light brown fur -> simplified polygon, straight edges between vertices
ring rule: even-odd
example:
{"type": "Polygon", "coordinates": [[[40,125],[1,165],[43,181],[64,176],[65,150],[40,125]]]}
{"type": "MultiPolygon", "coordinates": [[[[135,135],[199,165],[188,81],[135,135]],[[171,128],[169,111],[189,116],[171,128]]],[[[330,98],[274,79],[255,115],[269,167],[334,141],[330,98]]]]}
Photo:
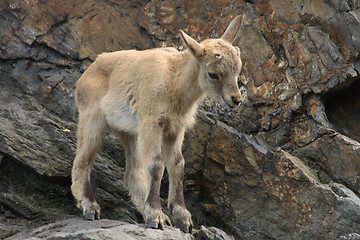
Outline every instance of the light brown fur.
{"type": "Polygon", "coordinates": [[[166,166],[170,180],[168,205],[171,210],[175,225],[187,232],[192,225],[190,212],[186,208],[183,194],[184,160],[181,150],[185,130],[194,124],[197,105],[207,94],[222,100],[231,108],[239,104],[241,96],[237,84],[237,78],[241,69],[240,50],[231,46],[240,26],[241,19],[237,17],[231,23],[221,39],[209,39],[199,43],[181,31],[180,35],[188,50],[180,52],[172,48],[164,48],[141,51],[130,50],[101,54],[76,83],[76,97],[79,110],[78,144],[72,172],[72,192],[86,219],[100,219],[100,208],[93,195],[90,184],[90,174],[95,156],[107,128],[120,137],[125,150],[126,158],[126,170],[123,181],[129,190],[133,202],[143,215],[146,222],[150,227],[161,228],[170,219],[161,211],[160,196],[160,182],[166,166]]]}

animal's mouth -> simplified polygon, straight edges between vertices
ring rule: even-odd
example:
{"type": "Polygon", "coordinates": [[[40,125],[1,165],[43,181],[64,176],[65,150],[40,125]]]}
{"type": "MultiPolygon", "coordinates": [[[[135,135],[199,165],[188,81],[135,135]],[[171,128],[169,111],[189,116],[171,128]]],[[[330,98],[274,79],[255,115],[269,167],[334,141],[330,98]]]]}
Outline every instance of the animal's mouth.
{"type": "Polygon", "coordinates": [[[236,107],[235,106],[231,104],[223,97],[222,98],[224,102],[225,102],[228,107],[232,108],[236,107]]]}

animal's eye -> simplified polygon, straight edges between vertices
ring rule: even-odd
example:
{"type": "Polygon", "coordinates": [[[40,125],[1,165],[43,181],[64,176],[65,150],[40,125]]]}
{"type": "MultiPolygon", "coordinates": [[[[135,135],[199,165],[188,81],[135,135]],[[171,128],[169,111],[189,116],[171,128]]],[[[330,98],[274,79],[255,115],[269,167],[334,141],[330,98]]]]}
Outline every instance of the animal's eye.
{"type": "Polygon", "coordinates": [[[217,75],[213,73],[208,73],[209,77],[213,79],[219,79],[218,75],[217,75]]]}

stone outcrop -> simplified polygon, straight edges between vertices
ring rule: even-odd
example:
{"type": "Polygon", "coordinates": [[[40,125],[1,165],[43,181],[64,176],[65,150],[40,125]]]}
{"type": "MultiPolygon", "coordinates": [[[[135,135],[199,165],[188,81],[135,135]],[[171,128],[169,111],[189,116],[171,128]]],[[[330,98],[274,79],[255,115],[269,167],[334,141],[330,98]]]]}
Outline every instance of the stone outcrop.
{"type": "MultiPolygon", "coordinates": [[[[225,1],[140,1],[65,1],[7,0],[0,3],[0,232],[0,238],[53,237],[86,237],[93,233],[100,238],[106,236],[116,240],[119,232],[125,237],[139,239],[152,235],[158,238],[201,239],[360,239],[360,189],[359,75],[360,67],[360,2],[336,0],[323,1],[309,0],[280,1],[276,0],[225,1]],[[244,100],[240,107],[231,111],[208,99],[202,104],[195,127],[186,134],[183,148],[186,161],[184,190],[188,208],[192,213],[195,226],[194,235],[182,234],[177,229],[169,227],[163,232],[142,228],[142,218],[131,203],[122,183],[124,168],[124,157],[119,141],[108,133],[105,137],[102,150],[96,157],[92,179],[98,201],[102,207],[102,218],[109,219],[90,223],[74,218],[81,213],[76,208],[70,190],[70,172],[76,144],[76,107],[74,103],[74,83],[100,52],[168,46],[182,48],[177,35],[178,29],[182,29],[198,40],[220,36],[231,19],[240,13],[243,17],[240,32],[234,44],[240,47],[244,64],[240,77],[244,100]]],[[[162,196],[165,210],[167,193],[167,176],[163,180],[162,196]]]]}
{"type": "Polygon", "coordinates": [[[151,229],[145,229],[145,224],[132,224],[120,221],[108,220],[102,220],[90,222],[82,219],[74,218],[69,219],[46,225],[33,230],[24,231],[9,238],[6,239],[11,240],[24,240],[30,238],[34,240],[47,239],[67,239],[86,240],[90,239],[95,240],[111,239],[118,240],[137,239],[152,240],[166,240],[170,239],[185,240],[203,239],[222,240],[232,240],[226,233],[219,229],[212,227],[207,229],[203,226],[198,230],[195,231],[194,235],[186,234],[179,229],[167,227],[162,231],[151,229]]]}

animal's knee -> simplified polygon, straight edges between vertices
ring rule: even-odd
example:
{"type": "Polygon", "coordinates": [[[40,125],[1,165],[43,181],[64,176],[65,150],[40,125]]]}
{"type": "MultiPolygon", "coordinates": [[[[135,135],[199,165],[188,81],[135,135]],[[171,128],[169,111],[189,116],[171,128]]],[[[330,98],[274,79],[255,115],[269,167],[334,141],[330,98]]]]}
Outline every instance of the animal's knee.
{"type": "Polygon", "coordinates": [[[181,152],[182,151],[176,151],[175,154],[174,164],[175,168],[179,169],[183,169],[185,164],[185,161],[183,156],[181,152]]]}
{"type": "Polygon", "coordinates": [[[179,151],[175,152],[175,153],[173,165],[169,170],[169,171],[173,172],[173,176],[179,179],[179,180],[183,180],[184,170],[185,161],[183,156],[181,152],[182,151],[179,151]]]}
{"type": "Polygon", "coordinates": [[[72,182],[75,183],[79,181],[84,179],[86,175],[86,163],[82,158],[76,157],[73,163],[72,172],[72,182]]]}
{"type": "Polygon", "coordinates": [[[162,158],[161,154],[156,154],[152,160],[150,165],[149,167],[149,171],[152,181],[156,181],[156,182],[161,180],[165,166],[165,165],[162,158]]]}
{"type": "Polygon", "coordinates": [[[97,149],[87,149],[83,148],[85,149],[79,149],[77,150],[77,154],[74,160],[72,170],[72,175],[85,175],[86,173],[90,174],[92,167],[92,163],[95,157],[97,149]],[[90,168],[90,172],[89,170],[90,168]]]}

